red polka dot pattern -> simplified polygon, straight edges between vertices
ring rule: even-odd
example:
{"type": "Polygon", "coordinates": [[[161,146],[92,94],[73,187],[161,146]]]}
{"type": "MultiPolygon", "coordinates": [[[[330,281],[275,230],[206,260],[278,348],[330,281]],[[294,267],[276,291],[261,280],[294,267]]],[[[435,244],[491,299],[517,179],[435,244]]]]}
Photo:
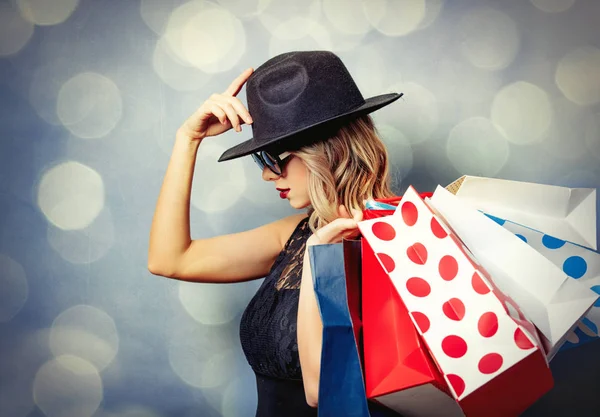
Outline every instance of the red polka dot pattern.
{"type": "Polygon", "coordinates": [[[413,311],[411,314],[418,327],[423,334],[427,332],[429,330],[430,326],[430,322],[428,318],[425,314],[422,313],[417,311],[413,311]]]}
{"type": "Polygon", "coordinates": [[[480,359],[478,366],[479,370],[484,374],[491,374],[497,372],[501,367],[503,363],[503,360],[502,356],[496,353],[487,354],[480,359]]]}
{"type": "Polygon", "coordinates": [[[417,223],[418,219],[418,212],[417,208],[414,203],[410,201],[407,201],[402,204],[401,211],[402,217],[405,224],[409,226],[413,226],[417,223]]]}
{"type": "Polygon", "coordinates": [[[519,328],[518,327],[515,331],[514,335],[514,339],[517,346],[521,349],[526,350],[530,349],[534,347],[534,345],[528,336],[519,328]]]}
{"type": "Polygon", "coordinates": [[[442,308],[445,315],[450,319],[455,321],[459,321],[463,319],[465,315],[465,305],[460,299],[456,298],[452,298],[443,304],[442,308]]]}
{"type": "Polygon", "coordinates": [[[479,318],[478,323],[478,330],[481,336],[488,338],[493,336],[497,333],[498,329],[498,319],[497,315],[493,312],[486,312],[479,318]]]}
{"type": "Polygon", "coordinates": [[[489,293],[490,291],[489,287],[486,284],[481,277],[477,272],[474,272],[472,276],[472,286],[475,291],[479,294],[484,295],[489,293]]]}
{"type": "Polygon", "coordinates": [[[447,374],[446,377],[447,378],[455,393],[457,397],[461,396],[465,389],[465,381],[459,376],[455,374],[447,374]]]}
{"type": "Polygon", "coordinates": [[[410,260],[414,263],[420,265],[424,265],[427,261],[428,253],[426,247],[420,243],[416,243],[408,247],[407,251],[407,255],[410,260]]]}
{"type": "Polygon", "coordinates": [[[444,229],[435,217],[432,217],[431,220],[430,224],[431,230],[434,236],[440,239],[442,239],[448,236],[447,232],[444,229]]]}
{"type": "Polygon", "coordinates": [[[446,355],[452,358],[459,358],[465,355],[467,351],[467,344],[464,339],[459,336],[453,335],[445,337],[442,341],[442,349],[446,355]]]}
{"type": "Polygon", "coordinates": [[[458,272],[458,264],[455,258],[451,255],[447,255],[442,257],[439,263],[438,269],[439,275],[446,281],[451,281],[457,276],[458,272]]]}
{"type": "Polygon", "coordinates": [[[384,253],[378,253],[377,255],[379,259],[383,265],[385,270],[389,273],[392,273],[395,269],[395,263],[392,257],[384,253]]]}
{"type": "Polygon", "coordinates": [[[391,281],[401,297],[432,356],[459,401],[493,380],[501,369],[510,370],[526,357],[533,354],[544,356],[534,325],[524,317],[516,304],[494,284],[493,278],[478,263],[462,242],[424,203],[413,188],[409,187],[402,199],[402,203],[392,216],[360,222],[359,229],[390,276],[391,281]],[[510,308],[512,316],[506,312],[505,308],[510,308]]]}
{"type": "Polygon", "coordinates": [[[417,277],[414,277],[407,280],[406,285],[407,288],[410,293],[411,294],[416,297],[425,297],[429,295],[431,291],[431,288],[428,282],[421,278],[417,277]]]}
{"type": "Polygon", "coordinates": [[[385,241],[390,241],[394,239],[396,235],[396,231],[395,231],[394,227],[387,223],[382,221],[376,221],[372,226],[372,233],[379,239],[385,241]]]}

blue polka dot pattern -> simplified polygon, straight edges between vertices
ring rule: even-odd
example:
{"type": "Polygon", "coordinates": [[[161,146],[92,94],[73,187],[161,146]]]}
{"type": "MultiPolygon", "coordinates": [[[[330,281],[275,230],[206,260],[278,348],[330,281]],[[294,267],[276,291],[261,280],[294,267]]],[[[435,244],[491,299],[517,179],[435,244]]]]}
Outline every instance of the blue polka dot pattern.
{"type": "Polygon", "coordinates": [[[493,220],[500,225],[503,226],[506,221],[507,220],[502,219],[486,213],[484,213],[486,216],[493,220]]]}
{"type": "Polygon", "coordinates": [[[572,256],[567,258],[563,264],[563,271],[570,277],[577,279],[581,278],[585,274],[587,270],[587,264],[585,260],[579,256],[572,256]]]}
{"type": "Polygon", "coordinates": [[[588,318],[585,317],[580,321],[597,335],[598,333],[598,328],[595,323],[588,319],[588,318]]]}
{"type": "Polygon", "coordinates": [[[526,243],[527,243],[527,241],[526,237],[520,234],[516,234],[516,236],[520,238],[520,239],[526,243]]]}
{"type": "Polygon", "coordinates": [[[565,243],[565,241],[554,237],[549,235],[544,235],[542,239],[542,242],[544,246],[550,249],[557,249],[562,247],[565,243]]]}
{"type": "MultiPolygon", "coordinates": [[[[600,285],[596,285],[591,287],[591,290],[597,293],[598,294],[600,294],[600,285]]],[[[600,307],[600,298],[594,303],[594,307],[600,307]]]]}

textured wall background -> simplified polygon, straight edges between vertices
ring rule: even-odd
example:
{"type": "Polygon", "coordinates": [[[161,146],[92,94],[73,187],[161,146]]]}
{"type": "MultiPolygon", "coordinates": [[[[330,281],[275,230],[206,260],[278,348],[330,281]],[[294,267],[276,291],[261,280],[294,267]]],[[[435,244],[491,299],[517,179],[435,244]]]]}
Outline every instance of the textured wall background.
{"type": "MultiPolygon", "coordinates": [[[[238,318],[260,281],[224,286],[182,283],[153,276],[146,269],[148,235],[152,214],[178,125],[213,92],[223,90],[246,66],[257,66],[277,53],[297,49],[333,49],[343,58],[365,96],[402,90],[404,99],[374,114],[393,159],[394,189],[400,194],[410,183],[423,192],[448,183],[464,173],[571,186],[600,187],[600,2],[595,0],[314,0],[308,1],[256,0],[178,1],[6,0],[0,4],[0,415],[12,417],[254,416],[255,383],[238,341],[238,318]]],[[[221,164],[215,161],[223,150],[251,136],[247,126],[240,135],[233,132],[204,142],[199,152],[192,198],[192,237],[197,238],[244,230],[294,212],[261,177],[250,157],[221,164]]],[[[552,362],[557,387],[525,415],[529,416],[600,416],[600,344],[593,343],[561,354],[552,362]]]]}

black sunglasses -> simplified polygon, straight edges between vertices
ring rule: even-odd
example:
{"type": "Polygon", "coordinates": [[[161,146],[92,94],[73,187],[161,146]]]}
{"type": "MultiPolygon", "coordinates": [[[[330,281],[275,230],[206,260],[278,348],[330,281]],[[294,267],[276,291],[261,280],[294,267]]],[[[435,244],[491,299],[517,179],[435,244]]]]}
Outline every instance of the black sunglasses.
{"type": "Polygon", "coordinates": [[[262,171],[266,165],[273,173],[280,176],[285,165],[289,160],[291,153],[287,152],[284,152],[278,155],[273,155],[265,151],[260,151],[252,154],[253,159],[262,171]]]}

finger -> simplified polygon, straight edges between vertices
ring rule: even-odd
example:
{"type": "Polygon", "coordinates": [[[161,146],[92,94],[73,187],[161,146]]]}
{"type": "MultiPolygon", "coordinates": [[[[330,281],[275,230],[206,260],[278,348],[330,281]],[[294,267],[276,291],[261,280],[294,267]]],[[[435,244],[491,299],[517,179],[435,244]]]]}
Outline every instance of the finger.
{"type": "Polygon", "coordinates": [[[339,241],[339,236],[348,231],[353,230],[357,228],[357,224],[353,219],[349,218],[338,218],[324,227],[318,230],[318,236],[321,241],[325,243],[329,243],[339,241]]]}
{"type": "Polygon", "coordinates": [[[351,217],[346,208],[344,205],[340,205],[338,209],[339,218],[340,217],[345,218],[349,218],[351,217]]]}
{"type": "Polygon", "coordinates": [[[352,209],[353,218],[355,222],[359,222],[363,220],[363,212],[362,210],[352,209]]]}
{"type": "Polygon", "coordinates": [[[236,78],[233,81],[225,91],[224,94],[231,96],[236,96],[239,92],[249,77],[253,72],[253,68],[250,67],[243,72],[236,78]]]}
{"type": "Polygon", "coordinates": [[[236,97],[221,96],[221,100],[228,102],[229,104],[233,106],[239,116],[243,119],[246,124],[251,124],[253,121],[248,111],[241,101],[236,97]]]}
{"type": "Polygon", "coordinates": [[[241,131],[240,123],[238,115],[234,108],[228,103],[224,101],[217,101],[216,103],[226,114],[232,126],[237,132],[241,131]]]}
{"type": "Polygon", "coordinates": [[[214,116],[218,118],[222,125],[227,125],[228,121],[227,116],[224,110],[216,104],[213,102],[210,106],[210,110],[214,116]]]}

